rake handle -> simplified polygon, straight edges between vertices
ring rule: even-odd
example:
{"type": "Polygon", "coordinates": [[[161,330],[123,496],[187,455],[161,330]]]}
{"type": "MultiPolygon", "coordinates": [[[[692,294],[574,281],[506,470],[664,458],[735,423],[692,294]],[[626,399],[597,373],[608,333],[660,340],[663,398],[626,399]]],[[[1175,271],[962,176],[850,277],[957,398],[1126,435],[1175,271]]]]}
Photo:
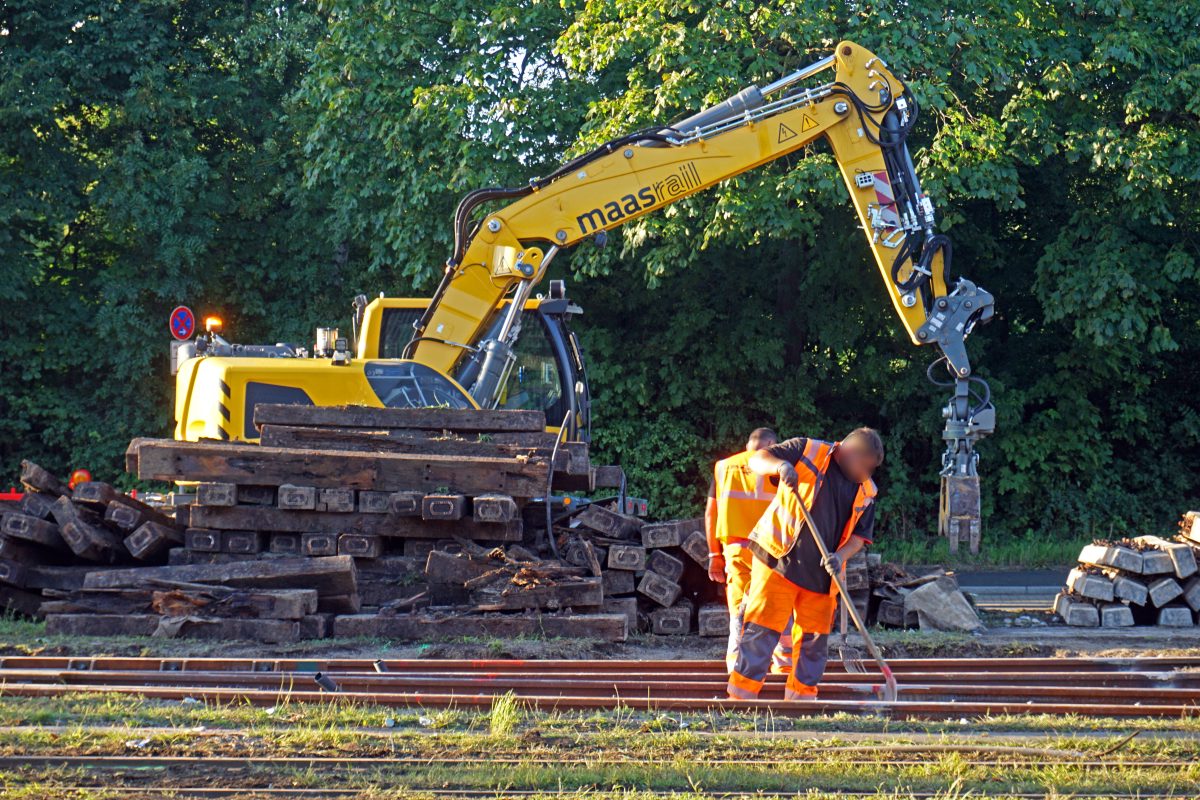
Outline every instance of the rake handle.
{"type": "MultiPolygon", "coordinates": [[[[894,675],[875,644],[858,612],[856,607],[848,601],[849,594],[839,571],[829,573],[843,600],[842,605],[863,637],[867,649],[883,675],[893,698],[897,690],[894,675]]],[[[829,557],[830,552],[824,541],[810,512],[797,489],[793,488],[794,493],[807,527],[811,534],[824,561],[829,557]]]]}

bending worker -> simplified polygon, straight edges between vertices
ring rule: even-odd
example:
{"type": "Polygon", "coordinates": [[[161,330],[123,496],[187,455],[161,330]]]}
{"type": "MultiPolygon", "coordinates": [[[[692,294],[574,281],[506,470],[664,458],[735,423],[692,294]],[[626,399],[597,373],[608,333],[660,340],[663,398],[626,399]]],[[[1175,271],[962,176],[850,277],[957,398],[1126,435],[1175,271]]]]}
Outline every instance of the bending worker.
{"type": "Polygon", "coordinates": [[[786,683],[785,700],[814,698],[827,661],[828,640],[838,597],[831,576],[842,571],[846,562],[873,540],[875,487],[872,476],[883,460],[883,443],[878,433],[871,428],[858,428],[838,443],[796,437],[753,454],[749,460],[750,469],[760,476],[778,475],[780,484],[776,497],[751,533],[748,547],[754,555],[750,585],[745,602],[743,627],[735,664],[728,682],[729,697],[749,699],[757,697],[767,674],[773,648],[787,626],[789,615],[794,615],[793,642],[793,668],[786,683]],[[802,500],[809,510],[830,554],[824,561],[797,505],[802,500]]]}
{"type": "MultiPolygon", "coordinates": [[[[742,626],[741,609],[750,578],[753,558],[749,549],[749,533],[775,497],[777,477],[757,474],[749,468],[749,460],[758,450],[777,444],[777,435],[770,428],[757,428],[750,435],[744,451],[716,462],[705,510],[705,525],[709,554],[709,576],[714,582],[726,584],[726,597],[730,618],[730,630],[727,651],[727,669],[732,670],[742,626]]],[[[786,631],[774,649],[771,668],[776,672],[790,672],[792,662],[790,631],[786,631]]]]}

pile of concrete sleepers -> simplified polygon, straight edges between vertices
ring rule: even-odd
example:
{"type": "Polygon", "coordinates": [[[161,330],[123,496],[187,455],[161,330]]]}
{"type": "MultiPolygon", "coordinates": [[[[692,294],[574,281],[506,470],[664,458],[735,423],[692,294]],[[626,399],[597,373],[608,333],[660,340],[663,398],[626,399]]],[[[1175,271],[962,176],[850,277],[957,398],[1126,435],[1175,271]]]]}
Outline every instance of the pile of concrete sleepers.
{"type": "Polygon", "coordinates": [[[1055,611],[1069,625],[1084,627],[1124,627],[1138,625],[1157,625],[1167,627],[1193,627],[1196,623],[1196,614],[1200,607],[1200,512],[1190,512],[1184,516],[1179,535],[1171,539],[1147,536],[1112,541],[1100,540],[1084,547],[1079,556],[1079,565],[1069,573],[1065,588],[1055,599],[1055,611]]]}

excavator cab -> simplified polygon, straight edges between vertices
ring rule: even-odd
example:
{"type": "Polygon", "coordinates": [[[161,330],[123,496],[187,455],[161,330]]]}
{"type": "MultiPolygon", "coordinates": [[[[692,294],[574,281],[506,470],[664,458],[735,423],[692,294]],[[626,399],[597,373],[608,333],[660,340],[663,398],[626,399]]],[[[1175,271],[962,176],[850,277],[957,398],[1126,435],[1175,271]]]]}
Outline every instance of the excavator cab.
{"type": "MultiPolygon", "coordinates": [[[[590,401],[581,347],[569,324],[570,318],[583,310],[566,298],[558,281],[552,281],[550,296],[527,301],[520,334],[514,349],[515,358],[499,393],[496,408],[543,411],[551,428],[557,430],[566,422],[570,440],[590,440],[590,401]]],[[[380,298],[377,314],[371,315],[369,305],[364,314],[364,335],[359,357],[363,359],[401,360],[412,338],[414,325],[428,307],[429,300],[389,300],[380,298]]],[[[503,316],[503,308],[492,322],[492,328],[498,328],[503,316]]],[[[472,352],[471,359],[477,359],[480,354],[472,352]]]]}
{"type": "MultiPolygon", "coordinates": [[[[175,438],[182,440],[216,439],[254,441],[260,438],[253,421],[253,408],[260,403],[290,403],[308,405],[364,405],[382,407],[478,407],[459,382],[403,356],[413,336],[413,324],[428,310],[429,298],[377,298],[369,302],[362,295],[355,301],[354,340],[343,339],[335,328],[319,328],[312,349],[289,344],[247,345],[230,343],[214,330],[179,348],[177,356],[175,438]]],[[[561,281],[551,281],[549,295],[526,300],[513,358],[494,407],[544,411],[549,430],[558,431],[565,426],[567,440],[590,441],[591,400],[582,350],[569,321],[583,310],[567,298],[561,281]]],[[[492,324],[500,326],[501,312],[492,324]]]]}

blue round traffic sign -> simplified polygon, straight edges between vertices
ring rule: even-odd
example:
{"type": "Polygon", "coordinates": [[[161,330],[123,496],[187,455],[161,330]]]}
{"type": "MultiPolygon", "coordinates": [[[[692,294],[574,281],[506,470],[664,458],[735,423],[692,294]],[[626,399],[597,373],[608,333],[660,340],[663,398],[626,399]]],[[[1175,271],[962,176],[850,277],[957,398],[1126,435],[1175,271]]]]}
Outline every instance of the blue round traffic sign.
{"type": "Polygon", "coordinates": [[[196,326],[196,322],[194,314],[191,309],[185,306],[178,306],[171,312],[169,324],[172,335],[178,340],[185,340],[190,338],[194,334],[196,326]]]}

